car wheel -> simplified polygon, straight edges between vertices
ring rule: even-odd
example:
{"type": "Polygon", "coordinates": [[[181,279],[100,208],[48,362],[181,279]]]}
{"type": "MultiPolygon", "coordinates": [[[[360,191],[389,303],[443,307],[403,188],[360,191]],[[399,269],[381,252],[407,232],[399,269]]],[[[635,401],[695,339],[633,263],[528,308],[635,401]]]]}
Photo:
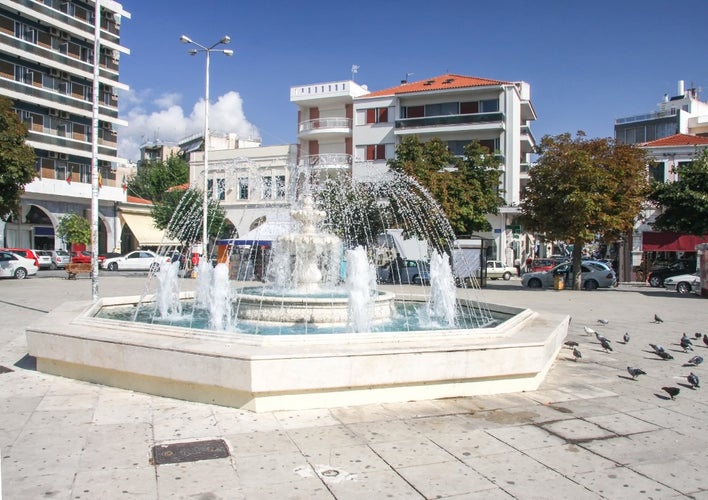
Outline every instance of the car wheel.
{"type": "Polygon", "coordinates": [[[51,270],[55,270],[57,269],[57,265],[55,263],[51,263],[49,269],[51,270]]]}
{"type": "Polygon", "coordinates": [[[108,264],[107,269],[110,271],[117,271],[118,269],[118,265],[116,264],[118,263],[112,262],[108,264]]]}
{"type": "Polygon", "coordinates": [[[679,282],[676,287],[676,291],[680,294],[689,294],[691,291],[691,286],[689,283],[685,282],[679,282]]]}
{"type": "Polygon", "coordinates": [[[597,281],[593,280],[587,280],[585,284],[584,289],[590,291],[595,290],[597,289],[599,285],[597,281]]]}
{"type": "Polygon", "coordinates": [[[156,263],[152,263],[150,267],[150,272],[156,273],[159,272],[160,268],[159,264],[156,263]]]}
{"type": "Polygon", "coordinates": [[[14,277],[19,280],[25,279],[27,277],[27,273],[26,269],[20,267],[16,269],[14,273],[14,277]]]}
{"type": "Polygon", "coordinates": [[[530,281],[529,279],[528,286],[530,288],[542,288],[542,284],[541,280],[537,279],[531,279],[530,281]]]}
{"type": "Polygon", "coordinates": [[[503,279],[506,281],[510,280],[511,277],[511,273],[507,271],[503,275],[503,279]]]}
{"type": "Polygon", "coordinates": [[[649,280],[649,283],[651,287],[661,287],[663,284],[663,280],[658,276],[651,276],[649,280]]]}

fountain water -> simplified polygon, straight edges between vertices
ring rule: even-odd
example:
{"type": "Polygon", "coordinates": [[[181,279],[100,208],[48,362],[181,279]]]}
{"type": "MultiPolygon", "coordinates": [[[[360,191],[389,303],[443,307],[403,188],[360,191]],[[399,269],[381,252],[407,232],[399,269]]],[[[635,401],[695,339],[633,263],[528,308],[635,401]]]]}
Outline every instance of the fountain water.
{"type": "MultiPolygon", "coordinates": [[[[258,411],[436,398],[536,388],[549,368],[567,330],[568,318],[547,316],[475,300],[478,290],[462,290],[458,299],[449,259],[454,239],[450,225],[427,192],[409,178],[398,176],[382,180],[354,183],[331,179],[306,187],[299,206],[290,212],[301,228],[274,241],[264,284],[235,287],[226,264],[200,263],[196,293],[177,293],[175,264],[162,266],[156,296],[102,299],[99,303],[52,311],[51,320],[28,329],[28,342],[41,370],[164,395],[242,407],[258,411]],[[430,256],[430,286],[388,285],[377,290],[375,264],[382,264],[391,247],[378,244],[379,235],[388,227],[395,227],[423,242],[430,256]]],[[[180,234],[197,234],[190,226],[202,219],[178,212],[180,234]]]]}

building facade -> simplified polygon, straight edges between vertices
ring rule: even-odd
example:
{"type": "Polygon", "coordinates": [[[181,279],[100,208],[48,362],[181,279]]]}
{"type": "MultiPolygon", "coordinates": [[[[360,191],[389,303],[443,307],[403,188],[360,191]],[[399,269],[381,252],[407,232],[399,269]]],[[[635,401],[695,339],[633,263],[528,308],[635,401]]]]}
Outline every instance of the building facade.
{"type": "Polygon", "coordinates": [[[529,157],[536,145],[530,126],[536,115],[530,99],[530,85],[525,82],[510,82],[450,74],[413,82],[402,82],[398,86],[371,92],[367,87],[351,81],[341,81],[291,87],[291,101],[298,106],[298,166],[316,169],[323,172],[346,171],[355,179],[379,174],[387,170],[387,160],[394,157],[396,148],[406,135],[416,134],[423,142],[436,137],[446,142],[453,153],[461,155],[465,145],[475,140],[501,156],[502,174],[499,187],[505,202],[498,216],[488,216],[493,231],[480,234],[492,241],[489,256],[512,265],[515,259],[525,260],[534,247],[531,235],[521,235],[516,221],[521,190],[528,178],[529,157]]]}
{"type": "Polygon", "coordinates": [[[130,51],[120,43],[120,23],[131,15],[119,3],[111,0],[101,0],[98,10],[94,1],[64,0],[3,0],[0,5],[0,94],[12,100],[14,109],[29,129],[28,144],[33,147],[37,156],[36,179],[26,186],[21,201],[21,215],[6,222],[0,221],[0,245],[51,249],[64,248],[66,243],[55,237],[56,224],[65,214],[76,213],[90,217],[92,186],[91,178],[94,140],[97,144],[96,158],[99,174],[99,252],[120,248],[120,225],[117,205],[126,200],[124,184],[131,171],[124,160],[118,157],[116,127],[128,124],[119,118],[117,89],[127,90],[128,86],[119,81],[120,56],[130,51]],[[98,128],[93,127],[94,96],[98,106],[98,128]],[[98,76],[98,96],[93,91],[96,72],[98,76]],[[94,63],[94,55],[98,51],[98,69],[94,63]],[[100,28],[97,40],[94,29],[98,23],[100,28]]]}

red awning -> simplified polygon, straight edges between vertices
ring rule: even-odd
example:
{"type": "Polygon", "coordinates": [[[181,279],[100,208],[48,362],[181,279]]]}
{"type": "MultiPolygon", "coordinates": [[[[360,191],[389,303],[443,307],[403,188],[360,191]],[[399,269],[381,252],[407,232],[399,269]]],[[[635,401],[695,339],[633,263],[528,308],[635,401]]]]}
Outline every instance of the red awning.
{"type": "Polygon", "coordinates": [[[670,232],[644,232],[642,235],[642,251],[683,251],[694,252],[696,245],[703,243],[708,243],[708,235],[700,236],[688,235],[670,232]]]}

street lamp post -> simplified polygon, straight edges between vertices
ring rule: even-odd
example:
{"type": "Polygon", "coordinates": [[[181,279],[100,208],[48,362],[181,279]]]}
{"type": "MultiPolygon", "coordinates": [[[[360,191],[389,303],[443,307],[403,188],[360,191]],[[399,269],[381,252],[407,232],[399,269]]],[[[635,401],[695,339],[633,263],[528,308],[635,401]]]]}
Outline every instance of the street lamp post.
{"type": "Polygon", "coordinates": [[[216,49],[216,47],[222,44],[227,44],[231,41],[229,36],[225,36],[214,44],[208,47],[198,43],[183,34],[180,38],[181,43],[196,45],[197,49],[190,49],[189,55],[195,55],[199,52],[204,52],[206,56],[205,89],[204,138],[204,182],[203,205],[203,221],[202,244],[202,257],[205,261],[208,257],[207,251],[208,233],[208,224],[207,220],[208,208],[208,165],[209,143],[209,78],[210,56],[211,52],[221,52],[228,56],[233,56],[233,50],[229,49],[216,49]]]}

